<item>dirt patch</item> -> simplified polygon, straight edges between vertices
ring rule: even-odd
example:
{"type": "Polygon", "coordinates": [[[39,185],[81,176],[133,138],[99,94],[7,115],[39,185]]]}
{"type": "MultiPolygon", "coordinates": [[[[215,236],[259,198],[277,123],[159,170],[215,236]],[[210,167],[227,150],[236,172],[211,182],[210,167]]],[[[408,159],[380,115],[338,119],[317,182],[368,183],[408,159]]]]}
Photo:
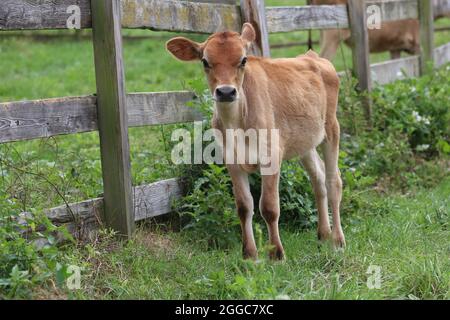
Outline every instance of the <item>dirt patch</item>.
{"type": "Polygon", "coordinates": [[[36,288],[33,289],[33,299],[40,300],[67,300],[68,298],[66,294],[62,290],[57,287],[55,283],[52,280],[48,282],[48,286],[40,286],[36,288]]]}
{"type": "Polygon", "coordinates": [[[175,247],[174,240],[169,237],[171,236],[161,234],[146,230],[138,232],[136,239],[137,243],[141,244],[150,250],[155,251],[160,251],[167,252],[172,251],[175,247]]]}

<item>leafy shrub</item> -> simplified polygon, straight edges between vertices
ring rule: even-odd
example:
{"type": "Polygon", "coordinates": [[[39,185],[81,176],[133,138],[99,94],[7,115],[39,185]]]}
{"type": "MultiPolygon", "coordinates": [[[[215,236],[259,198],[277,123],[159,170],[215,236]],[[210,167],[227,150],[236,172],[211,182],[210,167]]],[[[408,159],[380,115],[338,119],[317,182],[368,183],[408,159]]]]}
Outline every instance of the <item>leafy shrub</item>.
{"type": "Polygon", "coordinates": [[[187,222],[184,226],[184,230],[192,230],[195,235],[195,239],[201,239],[201,241],[205,241],[208,247],[217,248],[226,248],[237,243],[239,226],[239,221],[235,211],[234,201],[231,190],[231,182],[228,174],[225,172],[226,168],[213,165],[209,165],[207,169],[203,170],[202,176],[195,181],[192,192],[185,197],[179,205],[178,210],[182,217],[187,218],[187,222]]]}
{"type": "Polygon", "coordinates": [[[64,271],[65,266],[59,263],[61,257],[60,252],[57,246],[56,232],[62,233],[66,239],[72,239],[65,229],[53,226],[45,215],[37,214],[29,214],[25,217],[20,217],[14,213],[18,211],[17,205],[12,201],[0,193],[0,203],[2,203],[0,210],[0,298],[4,298],[29,297],[31,293],[31,288],[37,285],[42,285],[52,278],[63,280],[65,276],[64,271]],[[25,231],[28,229],[27,224],[34,232],[29,233],[25,238],[25,231]],[[37,231],[43,227],[46,231],[37,231]]]}
{"type": "Polygon", "coordinates": [[[442,148],[441,145],[448,145],[449,141],[450,127],[449,128],[450,118],[449,106],[450,104],[450,77],[449,68],[443,68],[432,74],[419,78],[411,78],[403,81],[399,81],[385,86],[377,87],[373,94],[373,98],[375,105],[374,121],[378,130],[389,133],[396,131],[407,136],[407,140],[412,151],[428,158],[437,155],[439,151],[448,153],[448,148],[442,148]]]}
{"type": "Polygon", "coordinates": [[[399,81],[383,86],[376,87],[371,95],[373,103],[373,112],[372,127],[370,128],[364,119],[360,102],[359,96],[353,89],[354,81],[344,81],[341,90],[339,108],[339,118],[342,130],[341,148],[345,153],[345,157],[341,157],[340,165],[346,185],[354,183],[348,179],[355,173],[363,183],[359,188],[368,186],[386,179],[390,188],[405,190],[421,182],[425,181],[429,184],[437,180],[441,169],[436,160],[434,172],[426,162],[435,159],[441,155],[445,158],[449,153],[449,135],[450,111],[448,107],[450,100],[450,75],[449,68],[444,68],[431,75],[399,81]],[[425,165],[427,175],[422,174],[425,165]]]}

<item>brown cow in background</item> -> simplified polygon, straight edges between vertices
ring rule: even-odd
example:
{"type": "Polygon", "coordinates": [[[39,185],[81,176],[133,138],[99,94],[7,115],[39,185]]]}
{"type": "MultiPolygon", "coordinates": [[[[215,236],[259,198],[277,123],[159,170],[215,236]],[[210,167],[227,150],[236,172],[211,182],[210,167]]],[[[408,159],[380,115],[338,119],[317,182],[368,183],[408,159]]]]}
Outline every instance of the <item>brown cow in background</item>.
{"type": "MultiPolygon", "coordinates": [[[[376,53],[390,51],[392,59],[400,58],[402,52],[406,52],[410,54],[419,54],[420,50],[419,23],[418,19],[409,19],[405,20],[382,22],[381,29],[368,30],[370,53],[376,53]]],[[[320,56],[329,60],[333,59],[342,40],[348,45],[350,45],[351,32],[347,29],[333,29],[331,30],[325,30],[321,31],[321,51],[320,56]]],[[[328,5],[347,4],[347,0],[311,0],[311,5],[328,5]]],[[[434,0],[434,6],[438,7],[440,0],[434,0]]],[[[446,15],[440,14],[435,16],[436,19],[446,15]]]]}

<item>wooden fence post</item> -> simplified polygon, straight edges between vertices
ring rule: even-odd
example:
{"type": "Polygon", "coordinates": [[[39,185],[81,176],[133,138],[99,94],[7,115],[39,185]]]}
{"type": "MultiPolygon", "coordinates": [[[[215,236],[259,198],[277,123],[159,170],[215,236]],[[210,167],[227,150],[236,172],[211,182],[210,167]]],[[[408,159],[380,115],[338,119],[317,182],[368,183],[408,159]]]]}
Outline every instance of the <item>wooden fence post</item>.
{"type": "Polygon", "coordinates": [[[242,22],[250,22],[255,29],[257,37],[256,42],[250,50],[250,53],[254,55],[266,57],[270,57],[270,49],[266,16],[265,7],[265,0],[240,0],[241,14],[242,18],[242,22]]]}
{"type": "MultiPolygon", "coordinates": [[[[372,88],[370,69],[370,56],[367,23],[366,0],[348,0],[348,14],[351,33],[353,68],[353,72],[358,81],[358,91],[369,93],[372,88]]],[[[363,104],[365,111],[366,118],[370,123],[372,112],[371,101],[368,96],[363,96],[363,104]]]]}
{"type": "MultiPolygon", "coordinates": [[[[313,45],[312,34],[312,30],[310,29],[308,29],[308,39],[307,44],[308,46],[308,50],[313,50],[313,45]]],[[[312,5],[312,0],[307,0],[307,5],[310,6],[312,5]]]]}
{"type": "Polygon", "coordinates": [[[134,209],[130,168],[130,156],[128,136],[128,125],[126,109],[126,98],[122,51],[120,0],[91,0],[94,51],[97,93],[97,106],[104,190],[104,220],[107,226],[117,231],[123,236],[130,236],[134,229],[134,209]]]}
{"type": "Polygon", "coordinates": [[[420,52],[420,72],[423,76],[428,70],[429,64],[434,61],[434,22],[433,5],[433,1],[429,0],[419,0],[419,8],[420,30],[420,44],[421,48],[420,52]]]}

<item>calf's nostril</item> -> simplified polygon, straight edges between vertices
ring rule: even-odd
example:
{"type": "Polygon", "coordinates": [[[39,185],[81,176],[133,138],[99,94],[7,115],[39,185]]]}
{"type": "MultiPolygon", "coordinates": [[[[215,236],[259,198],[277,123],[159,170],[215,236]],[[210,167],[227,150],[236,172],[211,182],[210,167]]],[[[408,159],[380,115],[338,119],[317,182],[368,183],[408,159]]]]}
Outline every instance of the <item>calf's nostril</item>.
{"type": "Polygon", "coordinates": [[[235,98],[237,94],[237,90],[233,87],[221,87],[216,89],[216,95],[218,98],[231,99],[235,98]]]}

